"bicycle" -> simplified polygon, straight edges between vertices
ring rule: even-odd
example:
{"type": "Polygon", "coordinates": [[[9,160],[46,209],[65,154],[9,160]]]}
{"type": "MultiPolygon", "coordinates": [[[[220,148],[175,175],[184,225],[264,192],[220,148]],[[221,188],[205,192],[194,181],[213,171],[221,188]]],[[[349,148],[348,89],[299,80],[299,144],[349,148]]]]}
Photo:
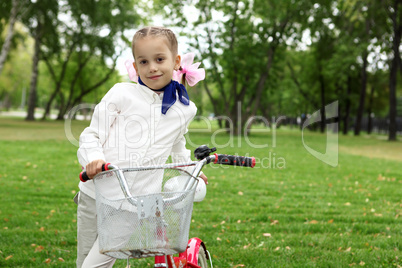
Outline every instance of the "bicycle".
{"type": "MultiPolygon", "coordinates": [[[[121,169],[115,165],[107,164],[103,166],[103,171],[94,177],[98,218],[98,231],[100,252],[117,259],[127,259],[127,268],[131,258],[138,258],[155,257],[154,268],[160,267],[175,268],[200,268],[213,267],[211,256],[204,243],[200,238],[188,238],[194,198],[198,183],[198,176],[204,166],[210,163],[248,167],[255,167],[255,157],[249,157],[211,153],[215,152],[217,148],[209,148],[205,145],[198,147],[193,153],[198,160],[187,163],[176,163],[157,166],[152,166],[121,169]],[[110,192],[110,189],[121,189],[121,192],[110,192]],[[152,176],[152,183],[149,183],[149,176],[152,176]]],[[[82,172],[79,177],[84,182],[88,180],[86,173],[82,172]]]]}

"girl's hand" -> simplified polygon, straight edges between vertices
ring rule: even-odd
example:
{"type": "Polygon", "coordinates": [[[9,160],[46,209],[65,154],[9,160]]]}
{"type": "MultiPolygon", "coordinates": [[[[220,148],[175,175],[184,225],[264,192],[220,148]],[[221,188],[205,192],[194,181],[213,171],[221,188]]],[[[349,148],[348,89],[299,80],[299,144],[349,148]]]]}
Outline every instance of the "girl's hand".
{"type": "Polygon", "coordinates": [[[206,174],[202,174],[201,176],[200,174],[200,178],[202,178],[207,186],[208,184],[208,178],[204,175],[206,174]]]}
{"type": "Polygon", "coordinates": [[[100,159],[96,160],[95,160],[86,165],[86,173],[91,180],[96,174],[102,172],[102,165],[107,163],[104,160],[100,159]]]}

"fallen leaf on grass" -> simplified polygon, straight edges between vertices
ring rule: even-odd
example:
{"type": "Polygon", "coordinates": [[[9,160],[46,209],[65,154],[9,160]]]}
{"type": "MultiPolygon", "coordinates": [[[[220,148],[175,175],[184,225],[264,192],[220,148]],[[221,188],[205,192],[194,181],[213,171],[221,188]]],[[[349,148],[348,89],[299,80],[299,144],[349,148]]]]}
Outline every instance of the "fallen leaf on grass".
{"type": "Polygon", "coordinates": [[[238,195],[242,196],[243,194],[244,193],[240,191],[239,190],[238,195]]]}
{"type": "Polygon", "coordinates": [[[217,236],[217,241],[221,241],[222,239],[218,237],[217,236]]]}
{"type": "Polygon", "coordinates": [[[334,221],[334,219],[332,219],[327,222],[330,224],[332,224],[334,221]]]}
{"type": "Polygon", "coordinates": [[[245,265],[243,264],[238,264],[233,267],[234,268],[241,267],[245,267],[245,265]]]}
{"type": "Polygon", "coordinates": [[[12,258],[13,256],[14,255],[10,255],[5,258],[6,261],[12,258]]]}
{"type": "Polygon", "coordinates": [[[343,205],[347,206],[351,206],[351,203],[349,202],[347,202],[343,205]]]}
{"type": "Polygon", "coordinates": [[[63,258],[59,257],[58,260],[60,262],[65,262],[65,260],[63,258]]]}
{"type": "Polygon", "coordinates": [[[266,237],[271,237],[271,234],[269,233],[264,233],[263,236],[266,237]]]}
{"type": "Polygon", "coordinates": [[[45,260],[44,263],[48,263],[47,264],[51,262],[51,259],[49,258],[45,260]]]}
{"type": "Polygon", "coordinates": [[[41,252],[44,248],[44,247],[39,245],[39,247],[38,245],[35,249],[35,252],[41,252]]]}
{"type": "Polygon", "coordinates": [[[350,252],[351,251],[351,247],[349,247],[344,251],[346,252],[350,252]]]}
{"type": "Polygon", "coordinates": [[[286,249],[288,250],[292,249],[288,246],[286,246],[286,249]]]}
{"type": "Polygon", "coordinates": [[[308,223],[311,224],[318,224],[318,221],[316,220],[312,220],[308,223]]]}
{"type": "Polygon", "coordinates": [[[361,261],[359,264],[360,266],[364,266],[365,264],[365,262],[361,261]]]}
{"type": "Polygon", "coordinates": [[[274,225],[279,224],[279,221],[277,220],[271,220],[271,224],[269,225],[274,225]]]}
{"type": "Polygon", "coordinates": [[[280,247],[277,247],[273,250],[276,251],[280,250],[280,247]]]}
{"type": "Polygon", "coordinates": [[[248,245],[243,246],[243,249],[247,249],[251,244],[250,242],[248,245]]]}

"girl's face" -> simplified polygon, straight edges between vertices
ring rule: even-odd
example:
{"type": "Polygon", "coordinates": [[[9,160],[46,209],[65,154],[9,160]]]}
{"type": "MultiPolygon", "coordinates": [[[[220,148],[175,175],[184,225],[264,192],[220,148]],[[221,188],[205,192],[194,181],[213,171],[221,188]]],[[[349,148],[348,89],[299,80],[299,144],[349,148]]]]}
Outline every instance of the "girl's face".
{"type": "Polygon", "coordinates": [[[154,37],[150,36],[139,40],[135,44],[134,53],[135,57],[134,68],[144,84],[150,88],[156,90],[160,89],[167,85],[171,80],[173,75],[173,71],[179,69],[181,59],[179,55],[173,55],[170,49],[168,41],[165,37],[154,37]]]}

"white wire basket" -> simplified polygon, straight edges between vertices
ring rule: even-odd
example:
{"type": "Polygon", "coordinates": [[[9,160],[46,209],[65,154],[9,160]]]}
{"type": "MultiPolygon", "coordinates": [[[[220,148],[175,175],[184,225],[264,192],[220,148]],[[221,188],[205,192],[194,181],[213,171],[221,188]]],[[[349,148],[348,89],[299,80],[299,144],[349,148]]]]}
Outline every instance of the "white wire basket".
{"type": "Polygon", "coordinates": [[[177,168],[165,168],[111,170],[98,174],[94,180],[96,191],[97,223],[100,252],[116,259],[141,258],[159,255],[170,255],[186,251],[188,240],[195,189],[198,180],[187,172],[177,168]],[[133,198],[128,198],[124,191],[118,178],[119,174],[123,174],[133,198]]]}

